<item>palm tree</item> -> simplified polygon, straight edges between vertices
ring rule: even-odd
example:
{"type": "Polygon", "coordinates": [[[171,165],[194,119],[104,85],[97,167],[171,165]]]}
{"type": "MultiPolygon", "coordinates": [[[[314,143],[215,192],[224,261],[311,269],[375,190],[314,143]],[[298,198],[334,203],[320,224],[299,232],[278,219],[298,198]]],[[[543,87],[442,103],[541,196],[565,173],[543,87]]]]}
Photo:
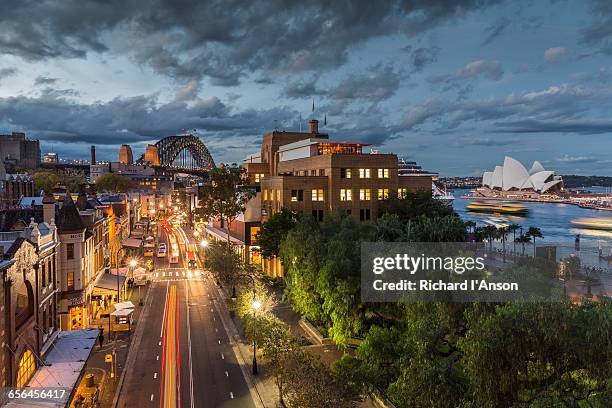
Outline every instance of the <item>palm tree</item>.
{"type": "Polygon", "coordinates": [[[514,240],[522,244],[522,255],[524,255],[524,251],[525,247],[524,244],[531,241],[531,237],[527,234],[523,234],[521,233],[519,237],[514,240]]]}
{"type": "Polygon", "coordinates": [[[497,233],[497,227],[496,227],[492,225],[487,225],[482,228],[483,232],[488,239],[490,247],[490,250],[492,250],[492,242],[495,237],[497,233]]]}
{"type": "Polygon", "coordinates": [[[536,238],[543,238],[543,235],[540,229],[541,228],[530,226],[526,234],[527,236],[531,236],[533,238],[534,250],[534,258],[536,255],[536,238]]]}
{"type": "Polygon", "coordinates": [[[512,232],[513,234],[513,238],[514,246],[513,251],[516,252],[515,250],[516,236],[516,231],[520,229],[520,225],[515,223],[511,223],[507,228],[508,232],[512,232]]]}

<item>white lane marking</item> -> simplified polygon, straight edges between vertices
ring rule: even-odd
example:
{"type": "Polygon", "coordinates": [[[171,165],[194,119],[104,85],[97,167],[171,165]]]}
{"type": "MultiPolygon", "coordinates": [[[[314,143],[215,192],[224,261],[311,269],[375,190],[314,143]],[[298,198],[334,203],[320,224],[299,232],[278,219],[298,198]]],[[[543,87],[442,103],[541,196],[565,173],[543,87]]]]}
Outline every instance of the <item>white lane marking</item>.
{"type": "Polygon", "coordinates": [[[230,392],[230,398],[233,399],[234,399],[234,397],[233,392],[230,392]]]}
{"type": "Polygon", "coordinates": [[[155,373],[154,374],[153,378],[156,379],[157,377],[157,372],[155,373]]]}
{"type": "Polygon", "coordinates": [[[218,340],[218,344],[221,344],[221,340],[218,340]]]}
{"type": "Polygon", "coordinates": [[[185,297],[186,301],[187,319],[188,346],[189,350],[189,364],[190,384],[190,388],[191,408],[195,407],[194,401],[193,384],[193,378],[192,357],[191,334],[190,330],[189,297],[189,288],[187,282],[185,282],[185,289],[186,293],[185,297]]]}
{"type": "Polygon", "coordinates": [[[224,354],[222,352],[221,354],[221,359],[224,360],[225,358],[224,354]]]}
{"type": "MultiPolygon", "coordinates": [[[[163,331],[165,322],[166,314],[166,307],[168,299],[169,283],[170,282],[167,282],[166,293],[165,301],[164,305],[164,309],[162,323],[160,333],[160,339],[163,335],[163,331]]],[[[161,341],[160,344],[161,346],[161,341]]]]}
{"type": "Polygon", "coordinates": [[[228,371],[225,371],[225,376],[228,377],[229,377],[229,375],[228,371]]]}
{"type": "Polygon", "coordinates": [[[159,361],[159,355],[157,355],[157,361],[159,361]]]}
{"type": "Polygon", "coordinates": [[[153,401],[154,397],[154,394],[151,394],[150,399],[150,401],[153,401]]]}
{"type": "Polygon", "coordinates": [[[218,332],[218,328],[215,328],[215,332],[218,332]]]}
{"type": "Polygon", "coordinates": [[[162,344],[161,340],[158,344],[160,347],[162,344]]]}

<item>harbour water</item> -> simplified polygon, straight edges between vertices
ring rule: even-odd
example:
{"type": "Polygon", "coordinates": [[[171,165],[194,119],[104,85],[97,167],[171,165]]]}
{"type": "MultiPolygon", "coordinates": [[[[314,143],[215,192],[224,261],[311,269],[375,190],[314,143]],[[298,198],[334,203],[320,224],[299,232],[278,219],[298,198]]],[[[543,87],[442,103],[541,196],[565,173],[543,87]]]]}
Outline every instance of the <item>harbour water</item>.
{"type": "Polygon", "coordinates": [[[522,202],[529,210],[528,214],[521,216],[503,216],[488,214],[476,213],[467,211],[466,207],[473,199],[461,198],[471,190],[457,189],[453,191],[455,198],[453,205],[454,210],[465,220],[475,221],[479,227],[493,222],[514,223],[519,224],[526,231],[531,226],[540,228],[544,236],[544,240],[538,239],[542,243],[551,243],[574,246],[576,234],[580,234],[581,243],[591,246],[612,246],[612,231],[606,231],[582,228],[577,228],[571,224],[572,220],[580,218],[603,217],[612,217],[612,212],[582,208],[575,205],[569,204],[522,202]]]}

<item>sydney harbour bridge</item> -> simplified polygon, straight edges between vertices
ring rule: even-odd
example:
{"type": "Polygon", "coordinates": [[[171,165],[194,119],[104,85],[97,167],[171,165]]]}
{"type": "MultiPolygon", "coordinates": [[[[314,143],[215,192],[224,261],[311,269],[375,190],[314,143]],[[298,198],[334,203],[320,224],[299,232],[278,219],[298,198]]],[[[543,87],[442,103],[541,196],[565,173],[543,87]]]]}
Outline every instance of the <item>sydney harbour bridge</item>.
{"type": "Polygon", "coordinates": [[[199,137],[188,134],[186,135],[178,135],[165,137],[153,145],[148,146],[146,151],[137,161],[138,164],[148,164],[173,170],[198,171],[207,171],[215,167],[214,161],[208,149],[199,137]]]}

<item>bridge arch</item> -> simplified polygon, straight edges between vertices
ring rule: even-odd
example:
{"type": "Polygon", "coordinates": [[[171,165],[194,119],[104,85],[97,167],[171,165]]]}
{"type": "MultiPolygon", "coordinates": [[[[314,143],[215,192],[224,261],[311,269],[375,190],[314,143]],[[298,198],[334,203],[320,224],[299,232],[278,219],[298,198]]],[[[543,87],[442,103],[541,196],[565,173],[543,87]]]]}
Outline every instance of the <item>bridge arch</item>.
{"type": "MultiPolygon", "coordinates": [[[[214,161],[206,145],[197,137],[193,135],[177,135],[166,137],[160,140],[155,144],[159,158],[159,165],[164,167],[177,168],[200,169],[210,170],[215,167],[214,161]],[[189,153],[188,157],[185,152],[189,153]]],[[[139,162],[144,162],[144,155],[140,158],[139,162]]]]}

